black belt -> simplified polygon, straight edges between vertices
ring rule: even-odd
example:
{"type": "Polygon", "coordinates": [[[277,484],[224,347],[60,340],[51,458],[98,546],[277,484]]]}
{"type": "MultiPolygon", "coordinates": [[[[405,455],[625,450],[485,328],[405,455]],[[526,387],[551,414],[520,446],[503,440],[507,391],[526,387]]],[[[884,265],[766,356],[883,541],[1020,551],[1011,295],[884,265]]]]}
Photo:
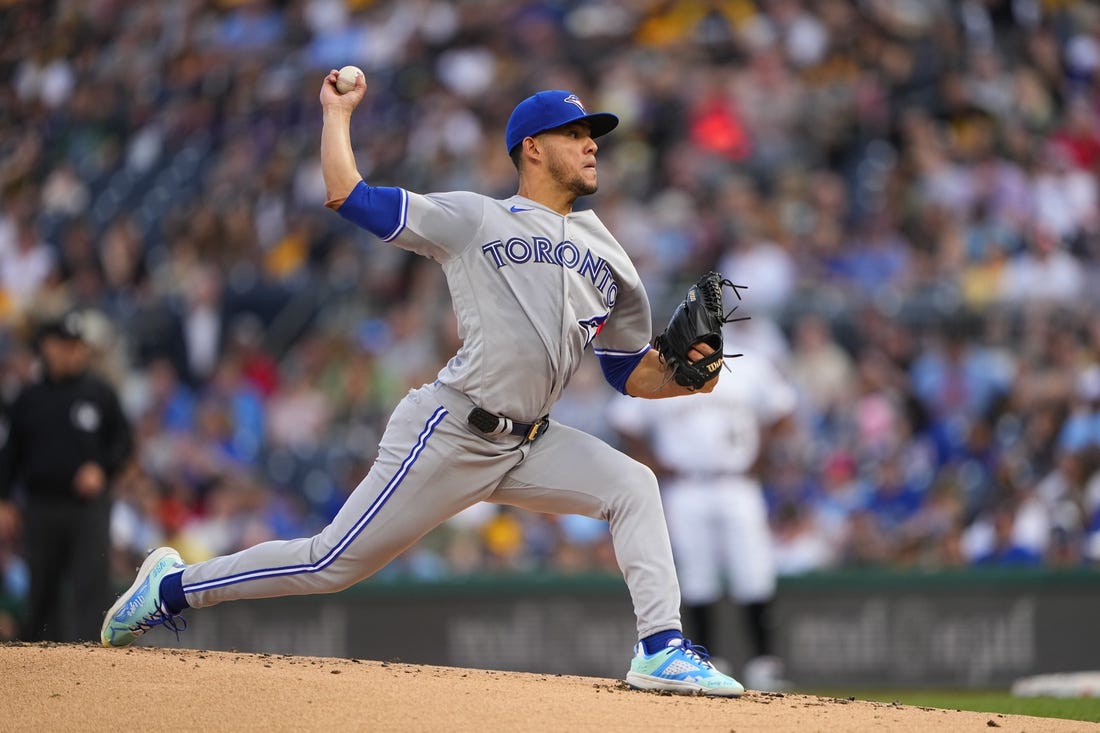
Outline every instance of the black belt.
{"type": "Polygon", "coordinates": [[[549,425],[548,415],[533,423],[523,423],[514,421],[508,418],[496,415],[479,407],[474,407],[469,414],[467,420],[469,424],[484,434],[497,435],[509,434],[524,437],[526,443],[533,442],[547,430],[549,425]]]}

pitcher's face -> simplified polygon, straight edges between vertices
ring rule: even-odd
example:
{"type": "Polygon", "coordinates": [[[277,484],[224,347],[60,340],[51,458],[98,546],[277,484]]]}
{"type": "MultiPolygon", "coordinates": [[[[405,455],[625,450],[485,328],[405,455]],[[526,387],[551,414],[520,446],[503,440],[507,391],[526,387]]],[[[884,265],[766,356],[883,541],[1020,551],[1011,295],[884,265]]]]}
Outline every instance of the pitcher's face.
{"type": "Polygon", "coordinates": [[[546,153],[547,170],[557,183],[577,197],[596,193],[598,186],[595,154],[599,148],[591,136],[588,124],[583,122],[575,122],[540,134],[546,153]]]}

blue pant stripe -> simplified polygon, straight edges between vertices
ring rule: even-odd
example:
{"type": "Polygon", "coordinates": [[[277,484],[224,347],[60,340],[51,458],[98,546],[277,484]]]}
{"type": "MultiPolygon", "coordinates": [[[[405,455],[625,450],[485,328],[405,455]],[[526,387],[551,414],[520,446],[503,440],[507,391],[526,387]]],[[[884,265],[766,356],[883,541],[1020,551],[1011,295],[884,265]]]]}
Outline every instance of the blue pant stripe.
{"type": "Polygon", "coordinates": [[[184,593],[193,593],[253,580],[297,574],[302,572],[313,573],[322,570],[336,560],[339,556],[361,533],[397,489],[425,448],[428,440],[437,425],[449,413],[441,406],[429,418],[416,443],[395,474],[365,512],[333,548],[323,557],[315,563],[255,570],[184,586],[184,593]]]}

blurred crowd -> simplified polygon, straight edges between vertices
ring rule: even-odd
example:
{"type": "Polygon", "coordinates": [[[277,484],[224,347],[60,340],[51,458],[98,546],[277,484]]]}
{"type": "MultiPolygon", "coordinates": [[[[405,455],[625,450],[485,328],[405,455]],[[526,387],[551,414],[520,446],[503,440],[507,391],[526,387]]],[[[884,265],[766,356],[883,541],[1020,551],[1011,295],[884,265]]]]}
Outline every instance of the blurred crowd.
{"type": "MultiPolygon", "coordinates": [[[[326,523],[368,469],[385,419],[404,391],[431,379],[457,346],[449,299],[437,265],[381,243],[326,210],[318,160],[321,80],[328,70],[352,63],[366,70],[369,94],[352,122],[358,165],[368,182],[424,192],[467,189],[502,197],[515,193],[515,173],[504,149],[503,125],[516,102],[539,88],[567,88],[623,121],[600,145],[601,191],[587,200],[634,258],[661,322],[698,274],[713,267],[748,287],[742,309],[753,319],[730,330],[734,350],[764,352],[789,376],[801,396],[797,418],[761,461],[782,574],[856,566],[1084,565],[1100,563],[1100,287],[1100,5],[1070,0],[549,0],[543,2],[407,0],[5,0],[0,8],[0,387],[9,399],[36,371],[29,331],[45,315],[83,309],[102,370],[117,387],[137,435],[136,459],[117,483],[112,533],[122,579],[147,549],[170,541],[193,561],[270,539],[312,534],[326,523]]],[[[429,578],[476,571],[601,570],[615,567],[604,524],[579,517],[548,517],[485,504],[450,520],[382,572],[429,578]]],[[[612,394],[591,359],[552,416],[618,443],[604,413],[612,394]]],[[[0,538],[0,561],[9,593],[25,586],[15,532],[0,538]]]]}

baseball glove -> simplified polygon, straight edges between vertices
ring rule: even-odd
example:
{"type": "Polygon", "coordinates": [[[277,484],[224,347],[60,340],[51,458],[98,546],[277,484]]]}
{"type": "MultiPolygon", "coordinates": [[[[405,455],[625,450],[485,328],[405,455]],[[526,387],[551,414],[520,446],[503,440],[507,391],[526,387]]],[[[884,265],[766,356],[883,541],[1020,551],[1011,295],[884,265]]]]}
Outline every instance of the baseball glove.
{"type": "Polygon", "coordinates": [[[728,355],[723,353],[723,324],[745,320],[749,317],[732,318],[736,306],[726,313],[723,308],[723,288],[729,286],[740,302],[740,290],[748,286],[735,285],[714,271],[704,274],[688,291],[685,298],[674,311],[665,330],[655,338],[653,343],[677,384],[695,390],[702,388],[707,382],[717,377],[723,364],[723,357],[741,356],[740,354],[728,355]],[[714,352],[692,363],[687,353],[699,342],[708,344],[714,352]]]}

